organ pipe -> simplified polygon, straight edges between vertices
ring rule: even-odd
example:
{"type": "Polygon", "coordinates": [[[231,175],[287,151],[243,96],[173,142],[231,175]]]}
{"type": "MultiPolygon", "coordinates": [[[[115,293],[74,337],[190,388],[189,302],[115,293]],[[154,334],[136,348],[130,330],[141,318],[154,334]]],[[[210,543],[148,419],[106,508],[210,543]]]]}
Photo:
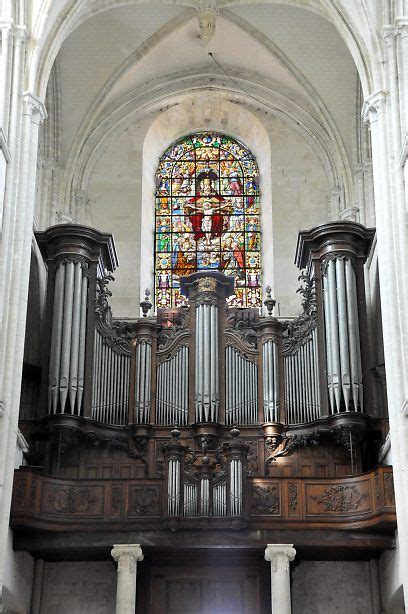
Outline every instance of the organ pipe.
{"type": "Polygon", "coordinates": [[[95,330],[92,401],[92,418],[107,424],[118,425],[126,425],[128,421],[129,387],[130,381],[130,355],[121,353],[109,346],[106,340],[100,331],[95,330]]]}
{"type": "Polygon", "coordinates": [[[140,424],[148,424],[150,420],[151,394],[151,361],[152,359],[151,344],[147,339],[139,339],[136,346],[135,382],[134,415],[134,422],[140,424]]]}
{"type": "Polygon", "coordinates": [[[237,424],[244,425],[257,424],[257,406],[258,402],[257,383],[257,376],[258,372],[257,365],[240,354],[236,348],[227,345],[225,352],[225,370],[226,374],[225,378],[226,400],[226,424],[231,425],[237,424]]]}
{"type": "Polygon", "coordinates": [[[196,305],[196,356],[195,363],[196,367],[195,376],[195,413],[197,422],[218,422],[218,416],[219,397],[218,354],[218,307],[212,304],[200,303],[196,305]]]}
{"type": "Polygon", "coordinates": [[[304,342],[291,353],[284,356],[285,386],[285,405],[287,424],[293,424],[317,420],[320,416],[320,397],[318,381],[318,359],[317,338],[316,329],[312,329],[309,336],[304,342]]]}
{"type": "Polygon", "coordinates": [[[188,424],[188,375],[189,349],[185,346],[180,346],[176,353],[157,366],[157,383],[156,406],[156,422],[161,425],[173,425],[176,423],[180,426],[188,424]]]}
{"type": "Polygon", "coordinates": [[[49,413],[61,412],[80,415],[82,411],[86,333],[86,310],[88,294],[87,264],[82,260],[66,259],[58,262],[55,280],[53,319],[51,338],[51,347],[49,369],[48,400],[48,407],[49,413]]]}
{"type": "Polygon", "coordinates": [[[358,310],[355,273],[352,262],[348,257],[339,256],[330,258],[326,264],[323,279],[325,320],[326,324],[328,386],[331,414],[343,411],[361,410],[363,403],[362,374],[358,318],[358,310]],[[331,388],[335,390],[331,394],[331,388]]]}
{"type": "Polygon", "coordinates": [[[264,422],[279,422],[279,376],[278,353],[276,341],[268,340],[262,344],[263,368],[263,400],[264,422]]]}

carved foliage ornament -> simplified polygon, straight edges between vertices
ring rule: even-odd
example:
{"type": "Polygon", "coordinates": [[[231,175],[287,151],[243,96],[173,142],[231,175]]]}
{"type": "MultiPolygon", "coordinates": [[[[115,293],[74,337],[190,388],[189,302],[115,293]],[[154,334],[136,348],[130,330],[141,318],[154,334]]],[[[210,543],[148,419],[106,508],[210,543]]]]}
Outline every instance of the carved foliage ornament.
{"type": "Polygon", "coordinates": [[[112,314],[108,299],[112,294],[107,287],[108,283],[114,279],[112,275],[106,275],[102,278],[97,278],[97,291],[95,308],[96,326],[103,337],[106,344],[118,353],[122,354],[131,355],[131,347],[130,343],[134,332],[134,325],[124,321],[113,321],[112,314]]]}
{"type": "Polygon", "coordinates": [[[253,484],[252,503],[253,513],[265,515],[279,515],[280,511],[280,501],[279,484],[253,484]]]}
{"type": "Polygon", "coordinates": [[[368,497],[368,493],[361,493],[355,485],[340,485],[323,490],[323,494],[310,497],[319,505],[323,505],[324,512],[345,512],[356,511],[368,497]]]}
{"type": "Polygon", "coordinates": [[[294,511],[296,511],[298,504],[298,488],[297,484],[291,482],[288,486],[288,504],[289,510],[294,511]]]}
{"type": "Polygon", "coordinates": [[[159,491],[157,487],[139,486],[141,487],[134,487],[130,490],[129,497],[129,515],[144,516],[150,516],[159,515],[159,491]]]}
{"type": "Polygon", "coordinates": [[[309,433],[290,436],[283,434],[270,435],[265,438],[265,449],[269,454],[265,461],[265,473],[267,471],[268,466],[278,458],[284,456],[288,456],[296,449],[300,447],[309,447],[318,445],[319,441],[319,432],[315,429],[309,433]]]}
{"type": "Polygon", "coordinates": [[[51,503],[56,511],[60,513],[68,513],[85,512],[90,511],[94,503],[96,503],[98,499],[92,495],[91,489],[87,488],[63,487],[53,489],[48,498],[49,503],[51,503]]]}
{"type": "Polygon", "coordinates": [[[316,326],[316,293],[314,280],[307,275],[303,274],[297,278],[305,284],[296,291],[303,296],[302,305],[303,311],[298,317],[293,320],[284,322],[283,341],[283,355],[293,355],[304,343],[310,339],[312,331],[316,326]]]}

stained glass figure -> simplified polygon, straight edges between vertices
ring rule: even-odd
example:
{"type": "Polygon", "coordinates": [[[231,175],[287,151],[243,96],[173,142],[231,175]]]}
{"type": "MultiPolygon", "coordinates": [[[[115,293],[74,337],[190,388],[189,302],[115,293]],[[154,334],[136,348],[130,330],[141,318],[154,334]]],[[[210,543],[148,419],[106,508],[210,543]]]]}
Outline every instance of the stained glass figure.
{"type": "Polygon", "coordinates": [[[234,277],[235,295],[229,299],[230,306],[239,307],[259,307],[261,303],[261,282],[259,188],[259,177],[257,164],[252,154],[243,144],[228,136],[213,132],[201,132],[184,137],[169,147],[160,160],[156,178],[155,270],[156,304],[157,308],[173,308],[186,304],[186,300],[180,293],[180,277],[201,270],[218,270],[234,277]]]}

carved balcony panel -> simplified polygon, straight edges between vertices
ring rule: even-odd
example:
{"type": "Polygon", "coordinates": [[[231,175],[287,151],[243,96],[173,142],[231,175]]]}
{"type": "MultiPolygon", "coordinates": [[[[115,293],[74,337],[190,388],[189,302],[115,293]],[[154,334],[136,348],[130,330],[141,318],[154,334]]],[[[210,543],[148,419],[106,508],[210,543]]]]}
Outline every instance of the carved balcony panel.
{"type": "MultiPolygon", "coordinates": [[[[186,513],[186,509],[193,510],[192,502],[185,499],[190,508],[180,507],[170,520],[167,499],[162,479],[64,480],[45,475],[29,468],[22,468],[15,471],[15,477],[11,515],[11,525],[14,530],[31,528],[48,531],[63,530],[67,532],[82,530],[90,531],[160,529],[164,521],[180,529],[198,527],[208,522],[208,514],[200,513],[198,503],[195,508],[196,512],[186,513]]],[[[242,514],[234,525],[232,515],[217,514],[211,521],[214,527],[233,529],[239,526],[259,529],[292,528],[317,529],[323,528],[364,530],[374,527],[391,532],[395,527],[395,503],[393,490],[392,471],[391,467],[379,467],[373,471],[340,479],[296,478],[248,478],[244,493],[242,514]]],[[[214,484],[214,489],[223,482],[220,477],[214,484]]],[[[222,505],[222,495],[214,505],[222,505]]],[[[193,485],[191,478],[185,484],[193,485]]]]}

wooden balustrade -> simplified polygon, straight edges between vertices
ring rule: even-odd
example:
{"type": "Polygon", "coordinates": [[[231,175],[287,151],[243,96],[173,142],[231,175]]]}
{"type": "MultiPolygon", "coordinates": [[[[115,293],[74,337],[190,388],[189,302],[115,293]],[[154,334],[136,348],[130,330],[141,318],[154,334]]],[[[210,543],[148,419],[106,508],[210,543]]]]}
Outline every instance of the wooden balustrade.
{"type": "MultiPolygon", "coordinates": [[[[54,531],[63,527],[66,532],[81,530],[94,531],[115,530],[132,531],[136,526],[141,529],[159,529],[168,516],[168,503],[163,480],[157,479],[77,480],[61,479],[49,476],[30,468],[16,469],[11,514],[12,529],[31,528],[54,531]]],[[[370,472],[342,478],[247,478],[245,482],[241,520],[247,527],[260,529],[321,528],[366,530],[369,526],[391,531],[395,528],[395,505],[391,467],[378,467],[370,472]]],[[[196,514],[185,514],[182,505],[169,521],[181,528],[199,526],[203,520],[208,521],[208,514],[200,513],[199,507],[195,506],[196,514]]],[[[231,513],[225,515],[218,513],[212,519],[213,527],[236,528],[231,522],[231,513]]]]}

